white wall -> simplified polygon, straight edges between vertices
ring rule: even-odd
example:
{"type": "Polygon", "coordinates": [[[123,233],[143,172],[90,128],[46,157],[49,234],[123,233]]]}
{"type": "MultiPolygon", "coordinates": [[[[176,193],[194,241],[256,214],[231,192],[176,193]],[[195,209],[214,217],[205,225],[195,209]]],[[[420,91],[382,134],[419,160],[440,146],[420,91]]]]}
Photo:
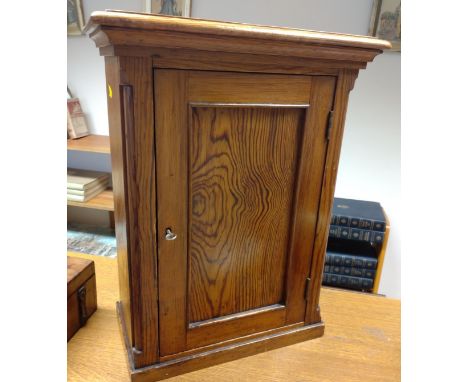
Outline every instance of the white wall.
{"type": "Polygon", "coordinates": [[[378,56],[373,63],[369,64],[367,69],[361,72],[350,95],[345,131],[335,192],[335,196],[368,200],[379,201],[387,213],[391,226],[389,241],[379,292],[394,297],[400,297],[400,245],[402,226],[401,218],[400,187],[400,92],[401,79],[400,54],[392,52],[378,56]]]}
{"type": "MultiPolygon", "coordinates": [[[[88,126],[93,134],[109,135],[105,78],[104,58],[100,56],[98,50],[92,40],[86,36],[70,36],[67,40],[67,83],[74,97],[78,97],[87,120],[88,126]]],[[[104,154],[69,151],[67,155],[68,167],[72,167],[84,169],[92,169],[100,171],[111,172],[111,161],[109,155],[104,154]]],[[[92,11],[110,9],[115,9],[133,11],[144,11],[145,0],[83,0],[83,7],[84,17],[87,22],[92,11]]],[[[109,225],[109,214],[105,211],[91,210],[76,207],[67,207],[67,213],[69,221],[100,225],[109,225]]]]}
{"type": "MultiPolygon", "coordinates": [[[[380,293],[400,298],[400,243],[401,231],[400,206],[400,54],[390,52],[379,56],[360,74],[350,98],[344,139],[335,196],[378,201],[384,206],[392,226],[388,250],[381,282],[380,293]]],[[[340,0],[269,0],[243,1],[221,0],[192,0],[192,17],[291,27],[357,34],[367,34],[373,0],[344,1],[340,0]]],[[[92,131],[98,134],[108,134],[104,68],[104,63],[92,41],[86,37],[68,38],[68,82],[71,89],[80,100],[92,131]]],[[[84,10],[86,19],[92,10],[119,9],[138,11],[144,10],[144,1],[84,0],[84,10]]],[[[69,155],[69,162],[78,167],[83,159],[69,155]]],[[[106,166],[98,157],[94,162],[99,166],[106,166]]]]}
{"type": "MultiPolygon", "coordinates": [[[[73,95],[79,98],[83,111],[86,115],[88,124],[91,130],[95,134],[108,135],[107,107],[104,60],[99,54],[99,52],[94,43],[88,36],[70,36],[67,40],[67,67],[68,71],[67,76],[68,85],[73,95]]],[[[110,9],[115,9],[133,11],[144,11],[145,0],[82,0],[85,21],[87,21],[92,11],[110,9]]]]}

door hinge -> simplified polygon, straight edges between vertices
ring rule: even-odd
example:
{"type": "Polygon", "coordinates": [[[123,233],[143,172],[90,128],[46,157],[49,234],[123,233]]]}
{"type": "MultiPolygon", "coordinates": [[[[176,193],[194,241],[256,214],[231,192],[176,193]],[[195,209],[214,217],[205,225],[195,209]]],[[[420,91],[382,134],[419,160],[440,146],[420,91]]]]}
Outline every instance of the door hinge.
{"type": "Polygon", "coordinates": [[[326,132],[326,140],[329,140],[331,135],[331,131],[333,123],[333,119],[334,111],[332,110],[330,110],[328,116],[326,132]]]}
{"type": "Polygon", "coordinates": [[[307,302],[309,300],[310,294],[310,286],[311,278],[307,277],[309,278],[306,278],[305,288],[304,293],[304,298],[307,302]]]}

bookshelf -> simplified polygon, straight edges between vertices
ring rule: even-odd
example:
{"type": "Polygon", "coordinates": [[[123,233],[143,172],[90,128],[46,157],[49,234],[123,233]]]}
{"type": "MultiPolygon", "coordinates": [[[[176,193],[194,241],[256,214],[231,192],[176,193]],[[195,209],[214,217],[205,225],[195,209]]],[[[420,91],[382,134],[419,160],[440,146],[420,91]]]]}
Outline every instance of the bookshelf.
{"type": "MultiPolygon", "coordinates": [[[[85,137],[73,140],[69,139],[67,141],[67,150],[72,151],[90,152],[97,153],[110,154],[110,142],[108,136],[98,135],[90,135],[85,137]]],[[[110,220],[113,222],[114,201],[112,189],[108,189],[86,202],[67,201],[67,205],[77,207],[108,211],[110,212],[110,220]]]]}
{"type": "Polygon", "coordinates": [[[114,211],[114,202],[112,189],[107,189],[95,197],[86,202],[82,202],[68,201],[68,205],[77,207],[88,208],[99,210],[107,211],[111,212],[114,211]]]}
{"type": "MultiPolygon", "coordinates": [[[[79,202],[67,200],[67,205],[76,208],[101,211],[108,213],[110,228],[102,226],[102,223],[95,222],[91,225],[84,224],[80,225],[72,222],[67,233],[68,248],[79,252],[96,255],[100,255],[111,252],[112,242],[115,242],[114,198],[113,190],[108,188],[93,198],[85,202],[79,202]]],[[[99,135],[88,135],[88,136],[72,140],[67,139],[67,150],[85,153],[110,155],[110,143],[109,136],[99,135]]]]}
{"type": "Polygon", "coordinates": [[[71,140],[73,139],[67,139],[67,149],[71,151],[91,152],[98,153],[110,154],[110,145],[109,136],[97,135],[90,135],[82,138],[71,140]]]}

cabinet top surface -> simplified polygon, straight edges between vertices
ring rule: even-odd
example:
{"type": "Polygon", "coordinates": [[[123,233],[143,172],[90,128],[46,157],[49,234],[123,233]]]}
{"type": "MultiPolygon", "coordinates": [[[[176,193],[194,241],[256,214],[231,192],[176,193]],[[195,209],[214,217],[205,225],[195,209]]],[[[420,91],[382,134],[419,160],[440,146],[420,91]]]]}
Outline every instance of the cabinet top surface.
{"type": "Polygon", "coordinates": [[[306,45],[335,46],[341,46],[350,48],[362,48],[381,51],[392,47],[388,41],[378,39],[374,37],[297,29],[228,22],[150,14],[118,11],[93,11],[85,31],[91,35],[100,27],[121,28],[135,30],[176,32],[223,37],[233,37],[266,40],[281,42],[301,43],[306,45]]]}

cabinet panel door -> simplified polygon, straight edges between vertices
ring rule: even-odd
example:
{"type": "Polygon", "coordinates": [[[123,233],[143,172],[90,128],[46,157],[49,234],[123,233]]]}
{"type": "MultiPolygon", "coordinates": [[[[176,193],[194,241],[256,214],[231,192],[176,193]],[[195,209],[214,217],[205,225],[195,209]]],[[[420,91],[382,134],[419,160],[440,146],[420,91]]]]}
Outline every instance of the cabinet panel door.
{"type": "Polygon", "coordinates": [[[309,272],[326,148],[325,132],[328,114],[332,106],[335,83],[335,77],[321,77],[162,70],[155,70],[155,127],[156,131],[157,179],[160,352],[165,356],[272,329],[303,322],[306,304],[304,290],[309,272]],[[168,229],[177,236],[174,240],[167,236],[168,229]]]}

